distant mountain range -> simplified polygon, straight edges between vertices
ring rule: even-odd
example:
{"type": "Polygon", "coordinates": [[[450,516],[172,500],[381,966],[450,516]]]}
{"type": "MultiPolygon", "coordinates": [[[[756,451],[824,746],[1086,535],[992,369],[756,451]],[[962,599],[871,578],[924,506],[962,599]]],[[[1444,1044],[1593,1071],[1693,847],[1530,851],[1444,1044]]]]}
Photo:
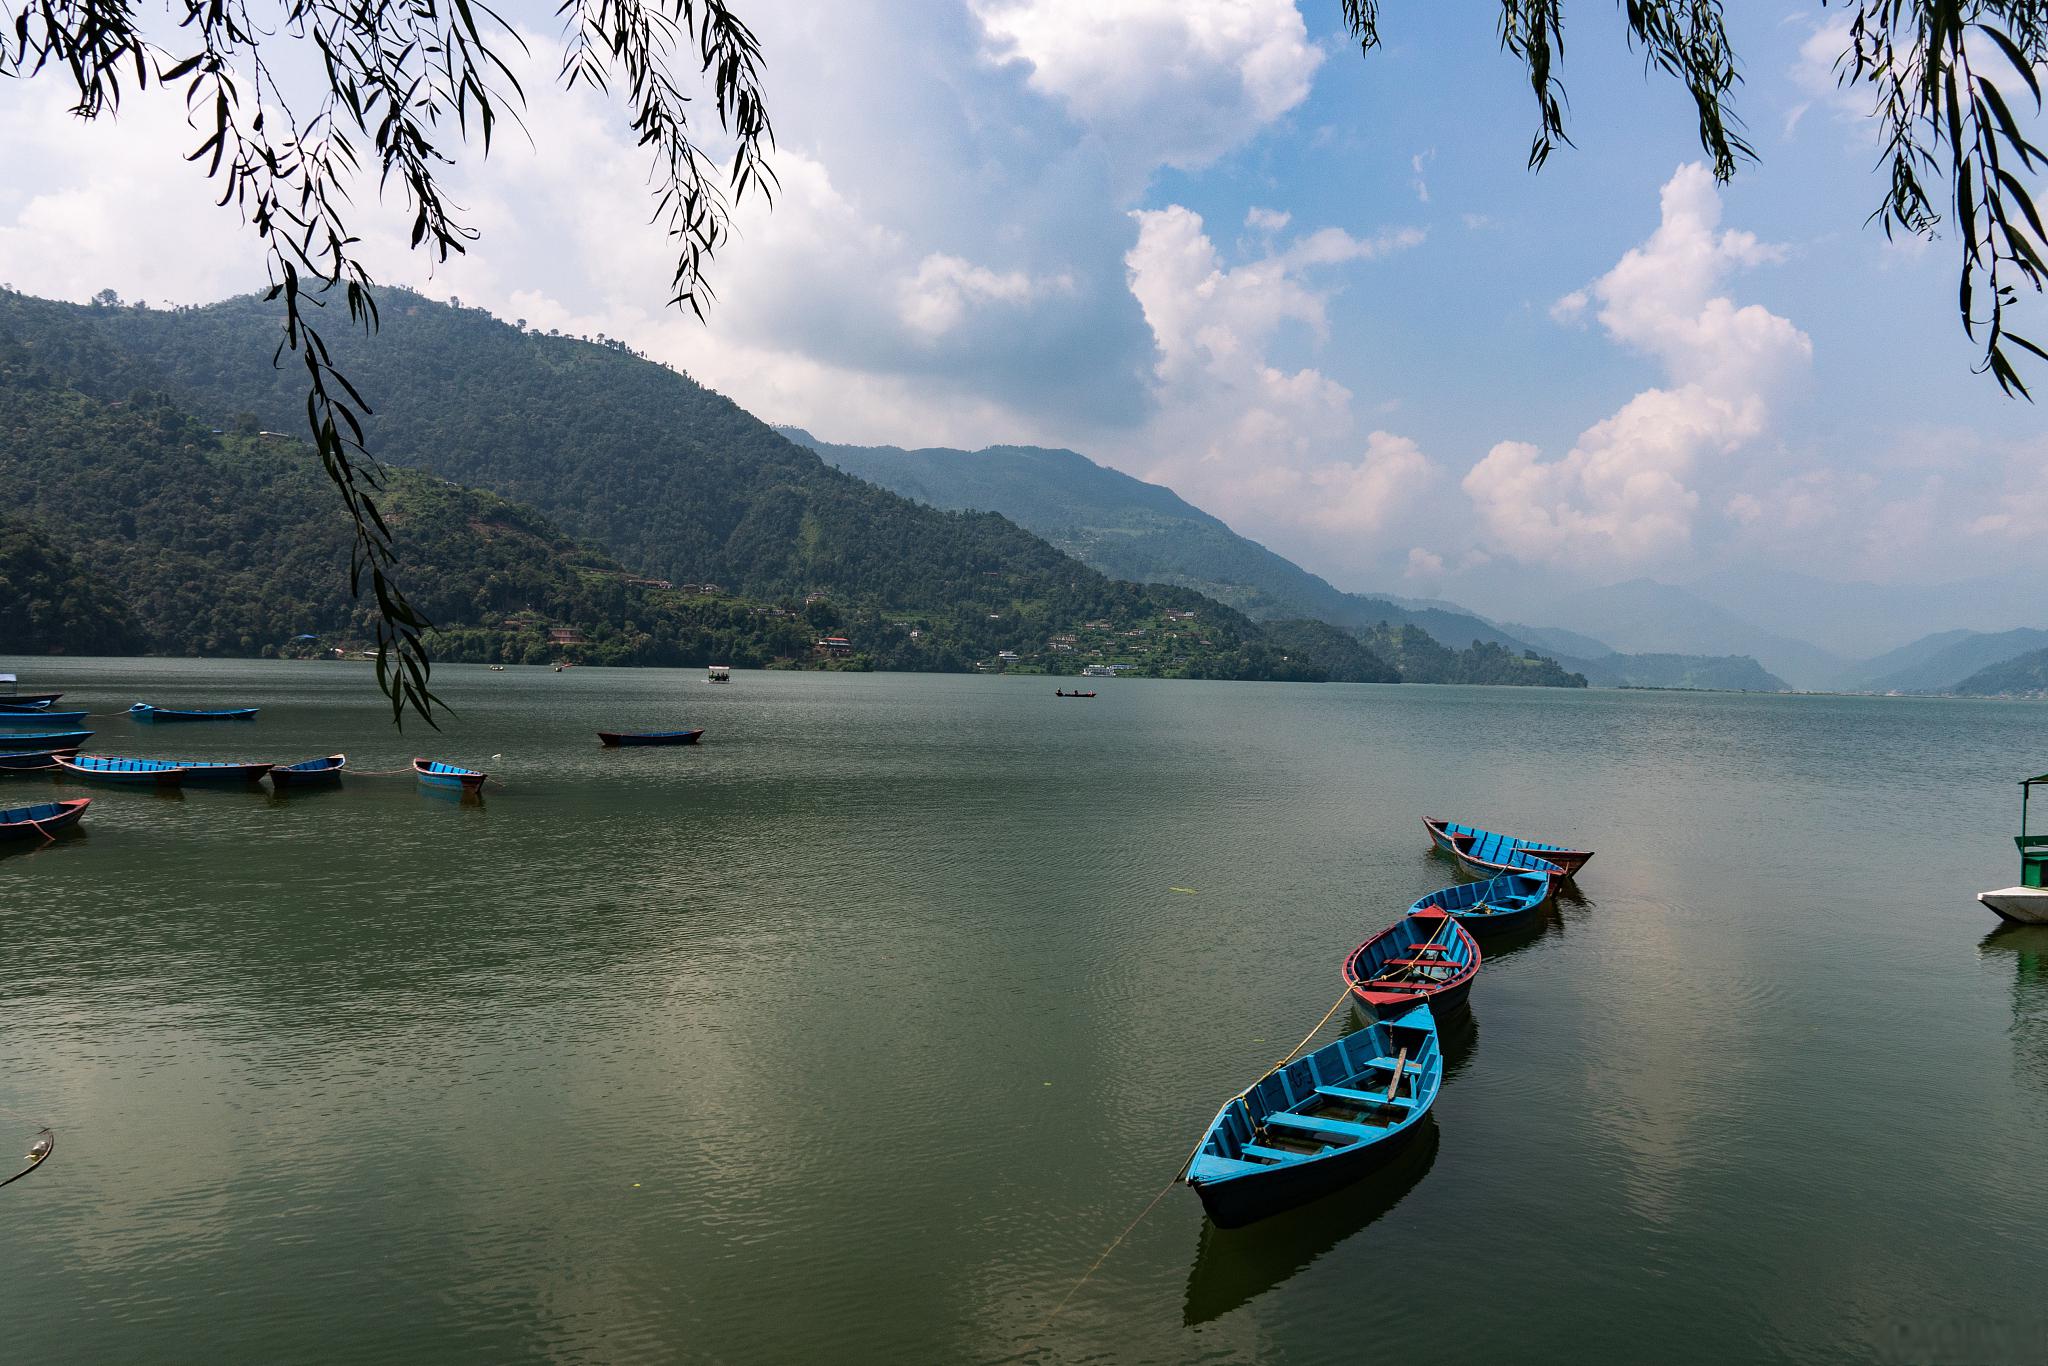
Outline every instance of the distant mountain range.
{"type": "Polygon", "coordinates": [[[2048,630],[2023,628],[1995,633],[1955,630],[1933,634],[1863,663],[1843,681],[1855,690],[1877,692],[1937,692],[1950,690],[1988,667],[2048,647],[2048,630]]]}
{"type": "Polygon", "coordinates": [[[978,450],[842,445],[821,440],[799,427],[778,430],[848,472],[938,508],[999,511],[1101,571],[1141,581],[1180,584],[1231,604],[1255,618],[1309,617],[1354,631],[1411,627],[1454,649],[1485,643],[1513,653],[1539,653],[1600,686],[1707,687],[1784,691],[1788,685],[1739,650],[1725,656],[1688,654],[1662,644],[1646,655],[1625,653],[1587,633],[1550,627],[1501,625],[1452,603],[1346,592],[1250,539],[1166,489],[1097,464],[1074,450],[1001,445],[978,450]]]}
{"type": "Polygon", "coordinates": [[[2048,692],[2048,649],[2036,649],[1992,665],[1975,673],[1947,690],[1968,696],[2039,696],[2048,692]]]}

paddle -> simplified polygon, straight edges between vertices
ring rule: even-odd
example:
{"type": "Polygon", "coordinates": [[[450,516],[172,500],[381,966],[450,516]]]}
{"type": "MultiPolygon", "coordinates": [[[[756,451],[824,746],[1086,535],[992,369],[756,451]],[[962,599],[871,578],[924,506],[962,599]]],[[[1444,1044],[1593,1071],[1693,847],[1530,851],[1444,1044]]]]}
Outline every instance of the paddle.
{"type": "Polygon", "coordinates": [[[1394,1101],[1398,1093],[1404,1074],[1406,1057],[1408,1050],[1404,1044],[1397,1057],[1393,1077],[1384,1099],[1389,1103],[1394,1101]]]}

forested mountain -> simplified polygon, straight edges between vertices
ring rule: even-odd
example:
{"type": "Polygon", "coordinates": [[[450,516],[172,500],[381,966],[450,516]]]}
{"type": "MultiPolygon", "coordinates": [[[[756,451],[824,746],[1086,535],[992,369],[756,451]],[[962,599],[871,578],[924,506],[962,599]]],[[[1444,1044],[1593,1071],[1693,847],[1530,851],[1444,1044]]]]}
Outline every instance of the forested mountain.
{"type": "Polygon", "coordinates": [[[1000,445],[978,450],[853,446],[824,442],[798,427],[776,429],[841,469],[938,509],[997,511],[1086,563],[1118,578],[1187,586],[1263,620],[1306,616],[1353,630],[1414,624],[1456,650],[1484,640],[1520,653],[1528,644],[1483,618],[1439,605],[1418,606],[1376,596],[1347,593],[1247,537],[1165,488],[1105,467],[1072,450],[1000,445]]]}
{"type": "Polygon", "coordinates": [[[17,516],[0,516],[0,647],[11,653],[123,654],[139,648],[144,641],[120,595],[82,568],[44,533],[17,516]]]}
{"type": "Polygon", "coordinates": [[[1859,690],[1877,692],[1937,692],[1950,690],[1979,671],[2048,646],[2048,631],[2028,628],[1993,633],[1959,630],[1936,633],[1865,662],[1849,679],[1849,686],[1859,690]]]}
{"type": "MultiPolygon", "coordinates": [[[[845,664],[964,671],[1007,650],[1054,672],[1110,661],[1162,676],[1315,679],[1319,673],[1284,658],[1245,617],[1187,591],[1112,582],[996,516],[964,517],[926,510],[836,473],[768,434],[822,490],[808,505],[801,491],[773,487],[737,517],[734,559],[755,564],[758,582],[789,583],[793,563],[808,564],[792,589],[749,596],[727,584],[666,587],[576,543],[530,507],[396,466],[383,504],[401,551],[400,578],[438,630],[431,642],[440,659],[537,659],[565,653],[607,663],[807,662],[824,630],[854,641],[845,664]],[[550,627],[575,627],[588,642],[561,650],[547,641],[550,627]],[[774,530],[777,509],[797,520],[774,530]],[[875,513],[864,523],[843,504],[875,513]]],[[[125,309],[86,309],[0,295],[0,470],[20,512],[110,585],[108,599],[132,604],[146,648],[179,653],[252,654],[278,649],[297,636],[365,636],[365,609],[347,594],[348,533],[336,501],[310,450],[290,434],[265,433],[252,413],[221,422],[196,419],[146,383],[163,375],[150,353],[124,350],[129,332],[152,333],[163,320],[125,309]]],[[[658,368],[581,342],[550,342],[646,371],[658,368]]],[[[206,322],[204,309],[175,316],[206,322]]]]}
{"type": "Polygon", "coordinates": [[[1953,685],[1948,691],[1967,696],[2018,696],[2048,694],[2048,648],[2032,651],[1990,666],[1953,685]]]}
{"type": "Polygon", "coordinates": [[[1380,626],[1361,633],[1361,639],[1373,652],[1395,664],[1406,682],[1586,687],[1588,679],[1530,651],[1517,652],[1491,642],[1479,641],[1462,651],[1452,650],[1416,625],[1380,626]]]}
{"type": "Polygon", "coordinates": [[[1829,686],[1837,681],[1847,661],[1806,641],[1772,633],[1682,587],[1643,579],[1557,596],[1546,604],[1546,613],[1573,630],[1589,634],[1616,651],[1649,654],[1683,654],[1709,658],[1746,656],[1799,689],[1829,686]]]}
{"type": "Polygon", "coordinates": [[[1771,692],[1789,691],[1791,686],[1748,656],[1715,657],[1656,653],[1631,654],[1611,653],[1591,659],[1560,658],[1561,665],[1581,672],[1595,687],[1679,688],[1771,692]]]}

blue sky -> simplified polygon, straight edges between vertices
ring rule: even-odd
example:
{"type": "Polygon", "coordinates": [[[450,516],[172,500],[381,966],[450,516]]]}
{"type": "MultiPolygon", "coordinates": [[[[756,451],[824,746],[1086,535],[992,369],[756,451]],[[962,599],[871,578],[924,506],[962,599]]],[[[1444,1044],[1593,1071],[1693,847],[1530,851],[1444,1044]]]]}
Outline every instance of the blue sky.
{"type": "MultiPolygon", "coordinates": [[[[2038,409],[1999,397],[1955,323],[1953,244],[1891,245],[1862,223],[1880,191],[1873,131],[1826,70],[1841,12],[1812,3],[1731,5],[1746,80],[1738,105],[1763,160],[1720,189],[1703,176],[1688,100],[1626,49],[1614,5],[1575,7],[1563,66],[1575,142],[1534,176],[1523,165],[1535,113],[1519,67],[1499,51],[1489,5],[1385,5],[1384,48],[1361,58],[1329,0],[990,0],[815,4],[749,0],[766,51],[784,191],[773,212],[751,207],[714,276],[722,295],[708,327],[664,311],[665,244],[645,223],[644,168],[615,107],[549,91],[551,13],[510,9],[533,43],[531,147],[511,143],[454,178],[484,238],[471,259],[429,275],[390,220],[365,233],[373,271],[546,327],[621,336],[777,420],[832,440],[913,444],[1057,443],[1163,483],[1345,587],[1451,597],[1528,620],[1561,594],[1644,575],[1769,599],[1774,574],[1919,585],[2044,567],[2029,529],[2048,509],[2048,450],[2038,409]]],[[[131,100],[117,129],[78,128],[50,80],[0,89],[0,140],[15,150],[0,198],[0,281],[78,299],[105,285],[154,301],[216,298],[253,282],[256,258],[177,152],[192,140],[174,101],[131,100]]]]}

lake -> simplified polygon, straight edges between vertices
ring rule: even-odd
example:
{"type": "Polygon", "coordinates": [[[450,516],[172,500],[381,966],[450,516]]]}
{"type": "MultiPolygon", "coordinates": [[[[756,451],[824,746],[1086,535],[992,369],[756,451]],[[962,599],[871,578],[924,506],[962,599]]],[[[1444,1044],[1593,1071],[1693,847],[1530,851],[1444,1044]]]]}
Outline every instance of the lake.
{"type": "Polygon", "coordinates": [[[70,707],[261,705],[255,723],[152,727],[95,715],[97,752],[194,758],[351,756],[341,791],[137,793],[26,777],[0,779],[5,804],[92,795],[82,837],[0,860],[0,1140],[56,1126],[56,1156],[0,1194],[0,1316],[10,1360],[583,1362],[1346,1361],[1396,1354],[1442,1361],[2038,1361],[2048,1354],[2048,930],[2001,929],[1973,894],[2016,881],[2016,779],[2048,768],[2048,707],[1993,702],[1472,688],[1102,681],[1096,701],[1056,701],[1051,679],[740,672],[728,688],[680,671],[437,669],[453,718],[396,733],[362,663],[0,659],[70,707]],[[1344,1195],[1241,1231],[1209,1228],[1192,1191],[1171,1189],[1048,1326],[1051,1310],[1167,1182],[1219,1104],[1271,1064],[1336,1001],[1343,954],[1455,872],[1424,836],[1427,813],[1595,848],[1598,854],[1537,936],[1487,956],[1427,1131],[1400,1164],[1344,1195]],[[489,770],[480,804],[425,795],[399,770],[417,753],[489,770]],[[699,748],[602,751],[594,730],[705,727],[699,748]]]}

